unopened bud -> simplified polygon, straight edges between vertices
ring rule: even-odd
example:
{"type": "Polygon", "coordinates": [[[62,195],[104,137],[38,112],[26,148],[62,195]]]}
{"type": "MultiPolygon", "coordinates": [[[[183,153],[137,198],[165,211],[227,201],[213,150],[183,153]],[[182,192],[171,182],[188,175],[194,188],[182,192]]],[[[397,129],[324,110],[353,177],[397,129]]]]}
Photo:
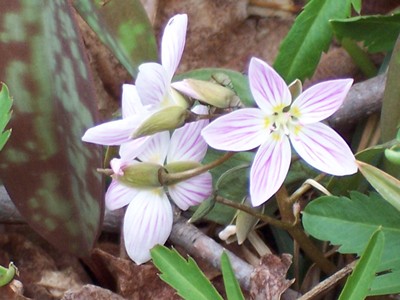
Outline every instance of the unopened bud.
{"type": "Polygon", "coordinates": [[[225,108],[237,106],[240,104],[240,100],[236,94],[230,89],[220,85],[212,82],[199,80],[195,79],[185,79],[182,81],[173,83],[173,87],[178,90],[184,94],[203,102],[219,108],[225,108]]]}
{"type": "Polygon", "coordinates": [[[132,164],[128,166],[123,169],[123,175],[118,175],[116,174],[112,176],[119,182],[124,185],[131,187],[137,188],[141,188],[160,187],[161,185],[159,179],[159,173],[161,169],[162,171],[162,166],[152,163],[139,162],[139,163],[132,164]]]}
{"type": "Polygon", "coordinates": [[[184,125],[186,118],[191,114],[186,108],[179,106],[168,106],[152,115],[142,123],[140,127],[133,133],[132,138],[138,138],[154,134],[155,133],[168,130],[172,130],[180,127],[184,125]]]}

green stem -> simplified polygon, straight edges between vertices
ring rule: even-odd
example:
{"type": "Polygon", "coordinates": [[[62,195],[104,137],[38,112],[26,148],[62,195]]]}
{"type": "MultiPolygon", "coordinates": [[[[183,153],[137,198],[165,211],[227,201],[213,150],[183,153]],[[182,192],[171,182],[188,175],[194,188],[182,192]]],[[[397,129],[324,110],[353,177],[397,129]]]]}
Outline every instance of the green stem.
{"type": "Polygon", "coordinates": [[[299,222],[296,222],[297,218],[293,211],[293,203],[290,202],[288,194],[286,188],[282,186],[275,195],[276,197],[281,216],[283,221],[289,223],[293,223],[296,225],[287,229],[288,232],[299,245],[300,247],[310,259],[312,259],[323,272],[327,274],[333,274],[336,270],[336,266],[332,262],[325,258],[324,254],[320,250],[310,239],[305,233],[302,228],[299,222]]]}
{"type": "Polygon", "coordinates": [[[267,223],[277,227],[280,228],[287,230],[291,228],[295,225],[293,224],[281,221],[264,214],[260,213],[257,211],[246,205],[239,203],[235,202],[220,196],[217,196],[213,199],[217,202],[231,207],[245,212],[267,223]]]}
{"type": "Polygon", "coordinates": [[[223,163],[233,156],[236,152],[228,152],[223,155],[223,156],[216,160],[208,164],[196,168],[181,172],[175,173],[167,173],[165,169],[164,168],[160,169],[159,178],[161,185],[168,185],[185,180],[186,180],[199,175],[223,163]]]}
{"type": "Polygon", "coordinates": [[[346,50],[351,57],[355,63],[368,78],[370,78],[374,76],[376,76],[377,72],[378,72],[376,67],[370,59],[368,55],[352,40],[348,38],[343,38],[341,42],[342,47],[346,50]]]}

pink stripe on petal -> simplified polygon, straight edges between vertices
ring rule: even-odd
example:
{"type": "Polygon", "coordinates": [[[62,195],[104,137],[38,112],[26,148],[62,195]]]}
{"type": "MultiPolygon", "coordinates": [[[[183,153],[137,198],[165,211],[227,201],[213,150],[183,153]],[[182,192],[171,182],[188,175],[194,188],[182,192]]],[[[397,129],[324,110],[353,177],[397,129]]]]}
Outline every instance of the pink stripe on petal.
{"type": "Polygon", "coordinates": [[[155,191],[141,191],[134,200],[129,204],[124,217],[123,230],[125,245],[129,257],[138,265],[146,262],[151,259],[150,251],[155,245],[159,244],[163,245],[169,237],[172,228],[173,218],[172,207],[165,193],[159,193],[155,191]]]}
{"type": "Polygon", "coordinates": [[[139,191],[139,190],[129,187],[122,185],[116,180],[112,180],[112,181],[107,190],[105,197],[105,202],[107,209],[112,210],[118,209],[125,206],[131,202],[136,196],[139,191]]]}
{"type": "MultiPolygon", "coordinates": [[[[172,135],[169,150],[167,157],[167,163],[178,161],[194,161],[198,162],[202,161],[206,153],[208,146],[201,134],[202,129],[210,122],[207,120],[199,120],[201,121],[192,122],[188,123],[180,128],[176,129],[172,135]]],[[[194,108],[195,112],[199,114],[208,114],[208,109],[204,105],[199,105],[194,108]]]]}
{"type": "Polygon", "coordinates": [[[272,197],[281,186],[288,172],[291,159],[291,150],[288,138],[284,135],[279,137],[274,132],[263,145],[261,145],[257,152],[251,167],[250,176],[250,195],[253,206],[258,206],[262,204],[272,197]]]}
{"type": "Polygon", "coordinates": [[[236,151],[243,151],[255,148],[262,144],[267,138],[270,132],[265,123],[265,113],[256,108],[243,108],[218,118],[203,129],[201,133],[207,144],[214,148],[219,150],[236,151]]]}
{"type": "Polygon", "coordinates": [[[126,142],[130,140],[130,137],[134,129],[137,125],[137,120],[134,116],[120,120],[112,121],[101,124],[91,128],[86,131],[82,138],[82,141],[103,145],[119,145],[126,142]]]}
{"type": "Polygon", "coordinates": [[[249,67],[249,79],[250,89],[257,104],[261,109],[267,113],[271,114],[274,112],[274,108],[278,107],[282,108],[291,104],[291,94],[285,82],[276,71],[265,62],[256,58],[252,58],[249,67]]]}
{"type": "Polygon", "coordinates": [[[187,210],[191,206],[197,205],[211,196],[213,190],[212,185],[212,175],[208,172],[200,175],[178,183],[172,186],[168,186],[168,190],[171,197],[178,207],[183,210],[187,210]]]}
{"type": "Polygon", "coordinates": [[[339,176],[352,174],[357,172],[357,166],[355,162],[355,157],[347,144],[335,131],[325,124],[319,123],[314,123],[301,128],[298,135],[290,134],[290,140],[297,153],[309,164],[320,171],[330,174],[339,176]]]}
{"type": "Polygon", "coordinates": [[[339,80],[333,80],[319,83],[309,88],[296,98],[291,107],[291,111],[298,111],[299,115],[298,117],[303,124],[315,123],[325,119],[337,111],[342,104],[353,82],[353,79],[341,79],[339,80]]]}
{"type": "Polygon", "coordinates": [[[144,63],[139,66],[139,71],[135,84],[136,82],[137,91],[139,95],[141,101],[144,106],[150,105],[153,108],[157,108],[163,100],[164,96],[167,92],[170,87],[170,80],[167,73],[162,65],[155,63],[144,63]]]}
{"type": "Polygon", "coordinates": [[[163,165],[165,161],[167,154],[170,142],[170,134],[168,131],[160,132],[150,136],[149,142],[146,142],[146,146],[143,150],[138,156],[137,158],[143,162],[150,162],[163,165]]]}
{"type": "Polygon", "coordinates": [[[188,19],[186,14],[178,14],[171,18],[168,23],[164,31],[162,39],[161,50],[161,60],[164,67],[168,74],[169,81],[171,81],[174,74],[178,66],[184,49],[186,37],[187,25],[188,19]]]}

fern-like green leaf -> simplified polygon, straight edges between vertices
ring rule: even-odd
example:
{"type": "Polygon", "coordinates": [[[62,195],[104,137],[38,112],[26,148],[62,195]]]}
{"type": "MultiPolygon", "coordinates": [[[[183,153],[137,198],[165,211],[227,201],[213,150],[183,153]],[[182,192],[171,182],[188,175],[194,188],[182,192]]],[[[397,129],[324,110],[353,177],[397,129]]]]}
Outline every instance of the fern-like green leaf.
{"type": "Polygon", "coordinates": [[[274,67],[286,81],[289,83],[297,78],[303,80],[312,76],[320,59],[322,52],[327,50],[330,44],[332,37],[332,29],[329,22],[330,19],[343,18],[349,16],[351,4],[350,0],[311,0],[305,7],[303,12],[298,16],[293,26],[280,46],[279,52],[275,62],[274,67]]]}
{"type": "Polygon", "coordinates": [[[167,247],[158,245],[151,250],[151,254],[154,264],[162,273],[159,277],[176,290],[181,297],[187,300],[214,300],[223,299],[219,294],[215,288],[199,268],[194,260],[190,256],[187,261],[174,249],[170,250],[167,247]]]}

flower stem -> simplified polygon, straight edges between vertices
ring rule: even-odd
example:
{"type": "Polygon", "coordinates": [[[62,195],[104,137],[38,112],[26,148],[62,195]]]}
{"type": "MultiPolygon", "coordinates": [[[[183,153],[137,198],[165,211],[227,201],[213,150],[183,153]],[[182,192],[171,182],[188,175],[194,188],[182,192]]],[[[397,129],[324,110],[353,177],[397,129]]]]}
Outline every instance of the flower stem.
{"type": "Polygon", "coordinates": [[[245,212],[267,223],[282,229],[288,230],[288,229],[293,227],[295,225],[290,223],[289,223],[278,220],[267,215],[261,213],[246,205],[232,201],[221,196],[216,196],[215,199],[216,202],[226,205],[245,212]]]}
{"type": "Polygon", "coordinates": [[[216,160],[208,164],[200,166],[200,167],[176,173],[167,173],[165,169],[160,169],[159,178],[161,185],[168,185],[185,180],[186,180],[199,175],[223,163],[233,156],[236,152],[228,152],[223,155],[223,156],[216,160]]]}
{"type": "Polygon", "coordinates": [[[283,221],[289,223],[295,223],[294,227],[287,228],[288,233],[293,237],[307,256],[313,260],[324,273],[329,274],[333,274],[336,270],[336,266],[332,262],[328,260],[320,250],[310,239],[305,233],[301,226],[299,222],[296,222],[297,218],[293,211],[293,203],[291,203],[286,188],[282,186],[275,195],[276,197],[281,216],[283,221]]]}

